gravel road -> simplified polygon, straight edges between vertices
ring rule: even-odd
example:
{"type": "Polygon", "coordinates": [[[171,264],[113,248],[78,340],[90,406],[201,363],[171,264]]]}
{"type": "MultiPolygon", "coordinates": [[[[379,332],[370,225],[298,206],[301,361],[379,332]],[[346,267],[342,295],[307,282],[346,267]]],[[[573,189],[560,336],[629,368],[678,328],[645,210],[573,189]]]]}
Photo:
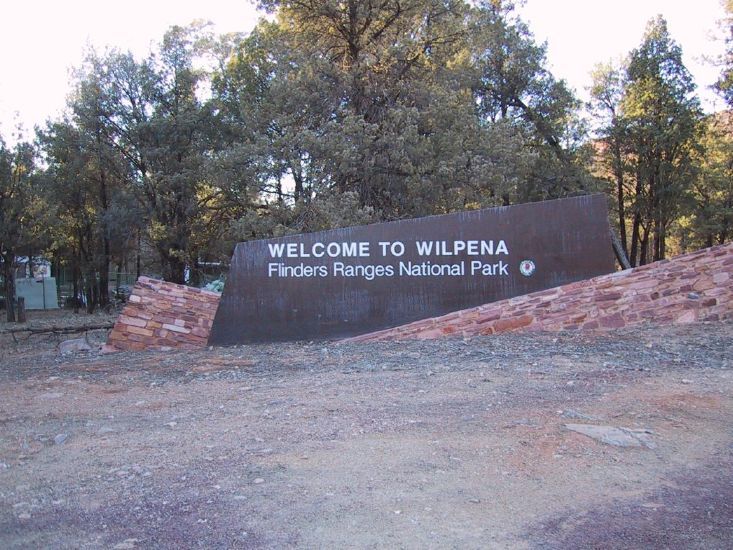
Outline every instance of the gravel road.
{"type": "MultiPolygon", "coordinates": [[[[733,323],[623,330],[603,335],[572,333],[517,335],[402,343],[342,344],[323,342],[220,348],[191,352],[57,355],[57,339],[37,335],[17,343],[0,334],[0,547],[5,548],[558,548],[732,548],[733,536],[733,323]],[[639,444],[621,447],[568,429],[567,424],[594,425],[631,435],[639,444]]],[[[100,343],[106,335],[97,331],[89,339],[100,343]]]]}

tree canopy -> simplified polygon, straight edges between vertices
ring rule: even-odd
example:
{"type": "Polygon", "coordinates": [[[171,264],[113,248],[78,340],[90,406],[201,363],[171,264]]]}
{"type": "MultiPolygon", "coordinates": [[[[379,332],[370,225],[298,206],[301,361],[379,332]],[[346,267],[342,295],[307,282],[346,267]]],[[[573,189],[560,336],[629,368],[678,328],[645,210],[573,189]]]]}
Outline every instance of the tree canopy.
{"type": "MultiPolygon", "coordinates": [[[[119,51],[89,51],[85,63],[74,72],[75,87],[64,117],[38,130],[36,142],[0,148],[0,250],[4,267],[12,264],[15,253],[44,254],[73,272],[74,294],[90,308],[108,303],[109,272],[146,256],[151,273],[176,282],[199,283],[205,266],[228,262],[234,242],[303,231],[606,191],[622,248],[634,266],[665,257],[672,250],[729,240],[731,231],[730,117],[704,117],[679,48],[661,17],[651,20],[640,43],[620,66],[600,65],[595,74],[589,117],[572,90],[549,70],[545,49],[507,1],[417,0],[348,1],[320,0],[263,0],[259,6],[271,14],[247,34],[214,35],[204,22],[169,29],[146,58],[119,51]]],[[[730,59],[725,59],[716,88],[730,102],[730,59]]]]}

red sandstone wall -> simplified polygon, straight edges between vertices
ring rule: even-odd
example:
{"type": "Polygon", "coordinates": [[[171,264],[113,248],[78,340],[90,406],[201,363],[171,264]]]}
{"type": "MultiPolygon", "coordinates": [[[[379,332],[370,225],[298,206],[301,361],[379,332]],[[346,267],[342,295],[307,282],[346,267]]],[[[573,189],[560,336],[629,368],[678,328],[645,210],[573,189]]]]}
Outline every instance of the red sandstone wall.
{"type": "Polygon", "coordinates": [[[219,294],[195,288],[165,282],[145,277],[139,277],[128,303],[117,320],[103,351],[138,350],[198,349],[206,345],[213,320],[220,298],[219,294]]]}
{"type": "Polygon", "coordinates": [[[664,324],[714,320],[733,319],[733,243],[731,243],[628,270],[456,312],[450,314],[352,338],[350,341],[371,341],[415,338],[428,339],[449,335],[465,336],[484,335],[521,330],[575,330],[580,329],[599,330],[623,327],[646,322],[664,324]]]}

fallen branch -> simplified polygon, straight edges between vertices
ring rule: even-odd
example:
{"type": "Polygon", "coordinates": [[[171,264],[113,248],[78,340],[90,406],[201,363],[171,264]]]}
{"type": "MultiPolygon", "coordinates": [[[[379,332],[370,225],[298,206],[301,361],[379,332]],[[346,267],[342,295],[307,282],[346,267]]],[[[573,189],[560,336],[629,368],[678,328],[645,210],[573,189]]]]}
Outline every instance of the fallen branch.
{"type": "Polygon", "coordinates": [[[83,332],[91,330],[111,329],[114,325],[113,321],[104,323],[75,326],[59,326],[37,327],[11,327],[13,328],[0,329],[0,334],[14,334],[27,332],[33,334],[41,334],[45,333],[58,334],[65,334],[83,332]]]}

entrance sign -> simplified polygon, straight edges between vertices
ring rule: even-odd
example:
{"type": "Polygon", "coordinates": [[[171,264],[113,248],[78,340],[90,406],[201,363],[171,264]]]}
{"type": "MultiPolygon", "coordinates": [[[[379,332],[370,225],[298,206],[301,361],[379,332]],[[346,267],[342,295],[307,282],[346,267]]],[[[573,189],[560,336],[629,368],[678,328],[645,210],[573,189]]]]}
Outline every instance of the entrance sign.
{"type": "Polygon", "coordinates": [[[588,196],[487,209],[239,243],[234,252],[231,267],[209,339],[209,345],[232,345],[244,343],[346,337],[374,331],[608,273],[615,269],[604,195],[588,196]]]}

